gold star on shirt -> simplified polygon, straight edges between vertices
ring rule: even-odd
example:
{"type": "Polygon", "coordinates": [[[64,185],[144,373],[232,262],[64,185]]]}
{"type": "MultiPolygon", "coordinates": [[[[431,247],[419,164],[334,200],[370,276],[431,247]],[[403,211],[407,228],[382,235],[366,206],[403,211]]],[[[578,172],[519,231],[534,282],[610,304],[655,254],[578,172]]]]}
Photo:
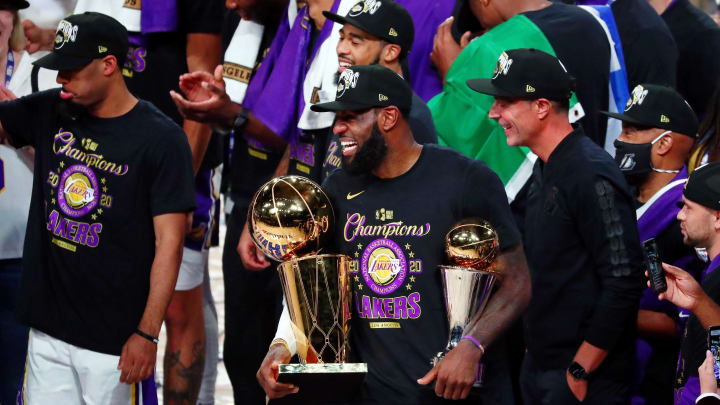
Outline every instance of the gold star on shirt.
{"type": "Polygon", "coordinates": [[[354,276],[354,280],[357,282],[358,282],[360,281],[359,276],[355,275],[357,276],[354,276]]]}
{"type": "Polygon", "coordinates": [[[103,209],[101,208],[97,210],[98,214],[102,214],[103,213],[103,209]]]}
{"type": "Polygon", "coordinates": [[[102,178],[101,180],[102,184],[105,184],[106,182],[106,178],[102,178]]]}
{"type": "Polygon", "coordinates": [[[411,284],[407,284],[406,286],[407,290],[411,290],[412,288],[411,284]]]}
{"type": "Polygon", "coordinates": [[[410,258],[414,258],[414,254],[415,256],[414,252],[410,251],[412,252],[408,252],[410,253],[408,254],[410,258]]]}
{"type": "Polygon", "coordinates": [[[354,255],[357,259],[359,256],[359,252],[355,251],[357,252],[354,252],[354,255]]]}
{"type": "Polygon", "coordinates": [[[95,220],[97,219],[97,216],[94,214],[92,214],[91,217],[94,221],[95,220]]]}
{"type": "Polygon", "coordinates": [[[416,277],[412,276],[411,275],[410,280],[413,284],[415,282],[415,278],[416,277]]]}
{"type": "Polygon", "coordinates": [[[359,243],[357,246],[359,251],[360,250],[362,249],[362,244],[359,243]]]}
{"type": "Polygon", "coordinates": [[[107,193],[107,189],[108,191],[107,187],[103,186],[105,187],[102,188],[104,193],[107,193]]]}
{"type": "Polygon", "coordinates": [[[406,242],[405,247],[406,250],[410,250],[411,248],[411,246],[408,242],[407,244],[406,242]]]}
{"type": "Polygon", "coordinates": [[[51,196],[52,195],[54,194],[54,190],[52,188],[50,191],[51,196]]]}
{"type": "Polygon", "coordinates": [[[362,290],[363,286],[362,284],[358,284],[358,289],[361,290],[362,290]]]}
{"type": "Polygon", "coordinates": [[[55,198],[52,198],[51,201],[52,204],[56,204],[56,202],[55,198]]]}
{"type": "Polygon", "coordinates": [[[62,169],[64,166],[64,162],[61,161],[59,164],[59,165],[62,169]]]}

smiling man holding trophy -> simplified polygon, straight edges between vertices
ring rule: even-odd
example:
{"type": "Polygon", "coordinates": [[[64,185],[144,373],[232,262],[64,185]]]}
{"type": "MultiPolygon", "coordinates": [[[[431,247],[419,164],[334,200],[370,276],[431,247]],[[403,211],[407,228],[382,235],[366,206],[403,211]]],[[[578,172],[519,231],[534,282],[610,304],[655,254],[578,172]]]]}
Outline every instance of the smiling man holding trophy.
{"type": "MultiPolygon", "coordinates": [[[[354,66],[341,73],[335,102],[312,105],[312,109],[338,111],[333,131],[339,135],[343,148],[343,167],[332,174],[322,186],[335,212],[334,245],[330,251],[350,256],[348,279],[352,298],[349,337],[351,361],[367,363],[367,375],[358,394],[348,402],[355,404],[430,404],[468,397],[478,374],[478,365],[482,359],[486,369],[482,387],[472,391],[475,404],[514,404],[509,372],[500,335],[526,309],[530,296],[529,275],[519,235],[511,215],[502,183],[488,167],[444,147],[417,144],[406,122],[412,94],[406,82],[391,70],[378,66],[354,66]],[[447,345],[449,333],[439,266],[445,263],[445,236],[456,224],[466,218],[485,218],[498,235],[498,256],[495,267],[502,276],[497,278],[493,293],[483,311],[476,314],[464,330],[461,340],[433,366],[428,361],[447,345]]],[[[269,398],[290,397],[305,387],[277,382],[277,368],[303,347],[303,342],[297,342],[286,310],[275,339],[258,373],[258,378],[269,398]]]]}

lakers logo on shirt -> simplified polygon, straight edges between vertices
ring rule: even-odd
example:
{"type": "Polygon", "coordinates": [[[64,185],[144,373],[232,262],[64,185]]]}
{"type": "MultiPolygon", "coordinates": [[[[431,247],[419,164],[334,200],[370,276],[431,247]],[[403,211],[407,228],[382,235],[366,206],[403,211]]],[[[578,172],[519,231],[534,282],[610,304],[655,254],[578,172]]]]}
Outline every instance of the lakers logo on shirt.
{"type": "Polygon", "coordinates": [[[60,184],[61,188],[58,193],[58,202],[63,213],[72,217],[80,217],[86,215],[96,207],[98,203],[98,192],[99,186],[95,175],[90,169],[83,165],[72,165],[63,172],[60,179],[60,184]]]}
{"type": "Polygon", "coordinates": [[[404,282],[407,272],[407,262],[404,254],[400,246],[391,239],[378,239],[368,244],[363,253],[361,263],[361,270],[362,276],[366,284],[373,292],[383,295],[389,294],[397,290],[404,282]]]}

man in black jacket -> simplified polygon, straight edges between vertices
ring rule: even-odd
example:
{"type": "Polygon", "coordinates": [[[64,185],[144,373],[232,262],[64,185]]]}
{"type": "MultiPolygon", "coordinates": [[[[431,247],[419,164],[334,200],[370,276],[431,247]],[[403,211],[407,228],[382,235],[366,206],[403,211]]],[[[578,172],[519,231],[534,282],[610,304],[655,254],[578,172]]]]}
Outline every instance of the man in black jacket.
{"type": "Polygon", "coordinates": [[[619,404],[629,402],[629,385],[634,344],[634,326],[638,302],[642,289],[642,273],[640,249],[632,199],[627,184],[612,158],[583,134],[582,127],[573,128],[568,120],[568,104],[574,85],[573,80],[556,57],[534,49],[516,49],[502,53],[494,78],[469,80],[468,85],[476,91],[495,96],[495,101],[488,115],[503,127],[509,145],[527,146],[538,156],[530,186],[524,236],[531,275],[532,299],[525,320],[527,349],[521,380],[524,402],[530,404],[619,404]]]}

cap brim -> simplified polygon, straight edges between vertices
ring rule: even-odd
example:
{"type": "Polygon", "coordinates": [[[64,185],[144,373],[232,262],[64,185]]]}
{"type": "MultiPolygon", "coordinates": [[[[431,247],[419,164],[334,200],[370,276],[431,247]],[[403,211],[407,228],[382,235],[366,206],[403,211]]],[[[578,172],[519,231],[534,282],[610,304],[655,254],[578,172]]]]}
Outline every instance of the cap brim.
{"type": "Polygon", "coordinates": [[[356,20],[352,18],[348,18],[328,11],[323,11],[323,15],[328,19],[337,23],[343,24],[348,24],[353,26],[372,35],[379,37],[388,41],[392,43],[396,43],[397,39],[394,39],[391,37],[377,33],[373,28],[360,23],[356,20]]]}
{"type": "Polygon", "coordinates": [[[310,106],[310,110],[317,112],[326,112],[349,111],[354,111],[363,110],[375,107],[374,105],[339,101],[335,101],[315,104],[310,106]]]}
{"type": "Polygon", "coordinates": [[[329,11],[323,11],[322,14],[328,19],[335,22],[342,24],[349,23],[353,24],[352,23],[346,19],[346,18],[335,13],[333,13],[329,11]]]}
{"type": "Polygon", "coordinates": [[[473,90],[477,92],[490,95],[495,97],[508,98],[515,98],[519,97],[518,95],[511,93],[496,86],[492,83],[492,79],[483,78],[479,79],[472,79],[467,81],[466,84],[473,90]]]}
{"type": "Polygon", "coordinates": [[[93,58],[68,55],[59,55],[54,52],[52,52],[33,62],[33,64],[49,70],[71,70],[81,68],[92,62],[93,58]]]}
{"type": "Polygon", "coordinates": [[[629,116],[623,114],[606,111],[598,111],[599,113],[619,120],[627,123],[641,126],[646,127],[656,127],[656,124],[649,124],[641,121],[629,116]]]}

